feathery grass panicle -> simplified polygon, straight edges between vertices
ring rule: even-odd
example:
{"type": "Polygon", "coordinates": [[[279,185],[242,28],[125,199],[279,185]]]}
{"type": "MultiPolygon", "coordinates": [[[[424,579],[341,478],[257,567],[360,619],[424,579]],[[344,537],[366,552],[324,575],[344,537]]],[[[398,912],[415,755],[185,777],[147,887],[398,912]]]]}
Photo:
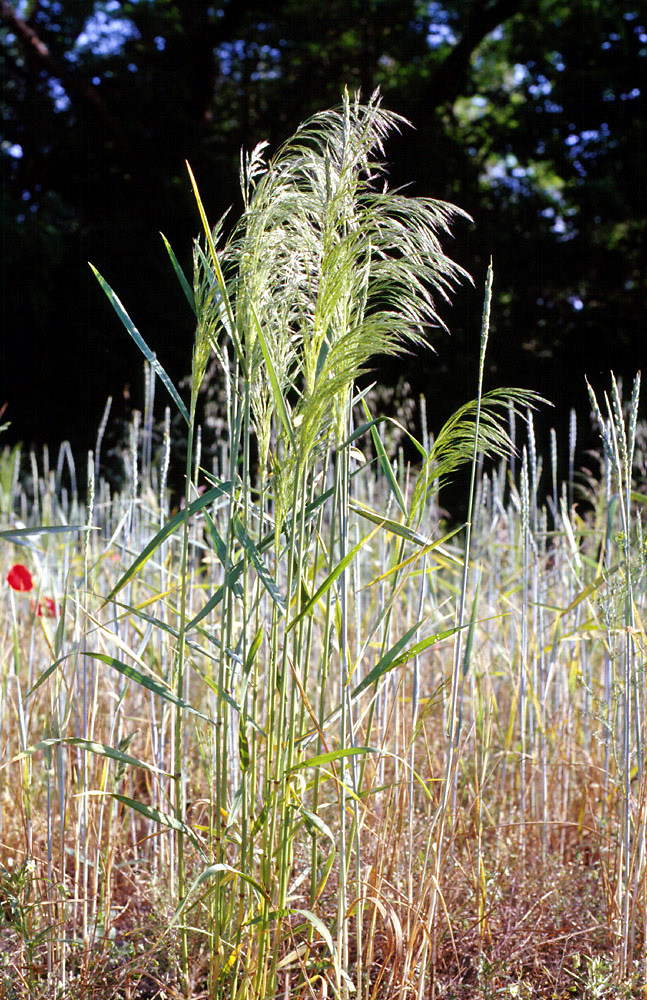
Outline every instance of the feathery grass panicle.
{"type": "MultiPolygon", "coordinates": [[[[377,185],[384,172],[380,158],[386,136],[406,121],[383,109],[377,92],[365,106],[345,93],[342,108],[315,115],[266,163],[264,143],[241,161],[241,182],[245,211],[221,254],[229,297],[233,304],[250,383],[252,412],[264,465],[269,447],[268,423],[274,403],[259,332],[265,341],[277,390],[294,413],[297,438],[285,442],[286,448],[296,447],[301,465],[314,448],[325,448],[330,433],[340,444],[350,388],[375,354],[396,352],[409,343],[421,343],[427,327],[440,324],[432,294],[444,296],[466,273],[443,253],[437,233],[448,232],[450,220],[463,213],[455,207],[425,198],[410,198],[377,185]]],[[[279,423],[274,429],[278,440],[284,430],[279,423]]]]}

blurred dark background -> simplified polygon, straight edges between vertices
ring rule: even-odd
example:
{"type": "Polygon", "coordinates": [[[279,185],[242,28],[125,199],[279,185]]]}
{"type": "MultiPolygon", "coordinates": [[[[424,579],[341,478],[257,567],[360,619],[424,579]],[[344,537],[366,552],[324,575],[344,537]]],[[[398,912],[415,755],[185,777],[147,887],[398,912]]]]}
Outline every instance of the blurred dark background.
{"type": "Polygon", "coordinates": [[[407,379],[413,394],[425,392],[432,429],[475,392],[483,285],[488,259],[494,257],[495,285],[487,386],[514,384],[539,390],[556,405],[550,416],[563,440],[571,406],[587,421],[586,374],[596,388],[607,387],[610,368],[629,381],[645,360],[647,6],[644,0],[264,0],[254,3],[243,0],[96,0],[0,0],[0,50],[2,85],[2,253],[0,399],[11,425],[1,441],[56,445],[68,438],[77,454],[92,446],[108,394],[113,395],[117,417],[143,402],[142,360],[89,270],[91,260],[121,298],[140,331],[178,382],[190,367],[193,320],[158,235],[162,229],[186,269],[190,268],[191,240],[201,229],[183,161],[190,160],[212,222],[231,205],[237,216],[239,150],[266,138],[273,148],[313,112],[339,103],[344,84],[368,96],[379,84],[387,107],[406,116],[416,126],[387,143],[391,185],[454,202],[472,215],[475,223],[459,222],[445,249],[474,276],[475,287],[464,286],[440,311],[452,333],[430,331],[434,351],[375,368],[383,383],[407,379]]]}

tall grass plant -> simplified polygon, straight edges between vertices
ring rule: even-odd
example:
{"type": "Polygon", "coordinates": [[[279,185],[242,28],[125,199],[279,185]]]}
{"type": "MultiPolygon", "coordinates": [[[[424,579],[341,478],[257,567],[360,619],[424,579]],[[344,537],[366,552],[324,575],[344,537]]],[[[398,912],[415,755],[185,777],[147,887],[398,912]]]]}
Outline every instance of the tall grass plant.
{"type": "Polygon", "coordinates": [[[7,996],[175,995],[231,998],[443,996],[463,983],[483,992],[532,984],[555,990],[583,976],[574,956],[608,954],[613,982],[629,982],[645,955],[644,784],[644,544],[635,471],[641,460],[637,382],[627,414],[615,381],[601,423],[606,475],[587,484],[588,515],[577,514],[573,431],[567,481],[560,489],[553,436],[549,503],[543,507],[532,417],[535,394],[483,386],[493,277],[487,277],[476,400],[463,405],[435,436],[391,424],[418,457],[412,466],[386,453],[388,421],[374,411],[371,390],[356,387],[375,355],[420,347],[429,328],[440,324],[435,303],[465,277],[439,244],[458,209],[388,190],[381,161],[383,141],[405,122],[383,109],[377,94],[366,105],[346,95],[340,109],[317,115],[270,159],[262,145],[241,160],[242,217],[226,237],[223,220],[212,229],[190,172],[204,233],[194,246],[192,282],[167,243],[168,256],[197,322],[188,406],[103,276],[97,276],[120,319],[147,359],[144,415],[134,418],[124,459],[124,489],[112,493],[100,472],[108,406],[88,463],[84,501],[71,452],[62,448],[54,471],[47,456],[5,450],[0,466],[4,578],[12,562],[30,565],[34,583],[29,593],[6,587],[1,666],[3,976],[7,996]],[[168,408],[157,456],[152,445],[155,399],[163,388],[187,430],[183,496],[173,508],[167,479],[173,458],[168,408]],[[224,387],[224,434],[211,466],[202,451],[200,393],[213,355],[224,387]],[[467,524],[450,526],[439,514],[438,492],[462,463],[472,467],[467,524]]]}

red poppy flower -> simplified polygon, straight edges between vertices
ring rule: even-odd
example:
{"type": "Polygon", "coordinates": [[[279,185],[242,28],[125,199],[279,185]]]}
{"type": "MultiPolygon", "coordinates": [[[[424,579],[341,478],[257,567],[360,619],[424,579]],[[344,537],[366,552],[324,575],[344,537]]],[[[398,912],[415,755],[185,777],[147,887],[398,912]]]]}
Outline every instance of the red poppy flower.
{"type": "Polygon", "coordinates": [[[11,567],[6,578],[7,582],[12,589],[23,592],[30,591],[33,587],[33,580],[30,571],[23,564],[16,564],[11,567]]]}
{"type": "Polygon", "coordinates": [[[57,613],[56,605],[54,599],[50,597],[45,597],[38,603],[37,614],[40,617],[44,616],[51,617],[56,617],[57,613]]]}

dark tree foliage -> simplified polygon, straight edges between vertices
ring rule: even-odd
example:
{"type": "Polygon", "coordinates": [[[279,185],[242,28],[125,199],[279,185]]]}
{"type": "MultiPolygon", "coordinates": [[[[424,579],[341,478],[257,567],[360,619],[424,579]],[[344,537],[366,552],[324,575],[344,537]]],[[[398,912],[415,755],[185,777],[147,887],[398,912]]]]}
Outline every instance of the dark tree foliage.
{"type": "Polygon", "coordinates": [[[135,321],[175,378],[185,374],[193,328],[157,232],[162,229],[188,268],[192,236],[200,230],[183,164],[191,161],[213,221],[237,203],[238,150],[266,138],[275,146],[312,112],[338,102],[344,85],[367,94],[380,85],[386,105],[415,124],[387,147],[391,184],[412,183],[412,191],[454,201],[474,216],[474,226],[461,225],[451,250],[477,283],[442,312],[453,335],[430,331],[436,351],[400,372],[427,395],[438,420],[466,398],[475,376],[482,283],[488,258],[494,256],[496,286],[489,383],[516,383],[540,389],[564,410],[585,403],[584,372],[595,380],[610,368],[629,374],[640,365],[645,281],[645,67],[647,63],[646,0],[330,0],[180,1],[1,0],[0,5],[3,122],[2,327],[0,403],[8,400],[13,439],[55,442],[68,436],[77,448],[91,446],[107,393],[121,396],[128,383],[139,400],[141,363],[86,266],[91,259],[118,292],[135,321]]]}

